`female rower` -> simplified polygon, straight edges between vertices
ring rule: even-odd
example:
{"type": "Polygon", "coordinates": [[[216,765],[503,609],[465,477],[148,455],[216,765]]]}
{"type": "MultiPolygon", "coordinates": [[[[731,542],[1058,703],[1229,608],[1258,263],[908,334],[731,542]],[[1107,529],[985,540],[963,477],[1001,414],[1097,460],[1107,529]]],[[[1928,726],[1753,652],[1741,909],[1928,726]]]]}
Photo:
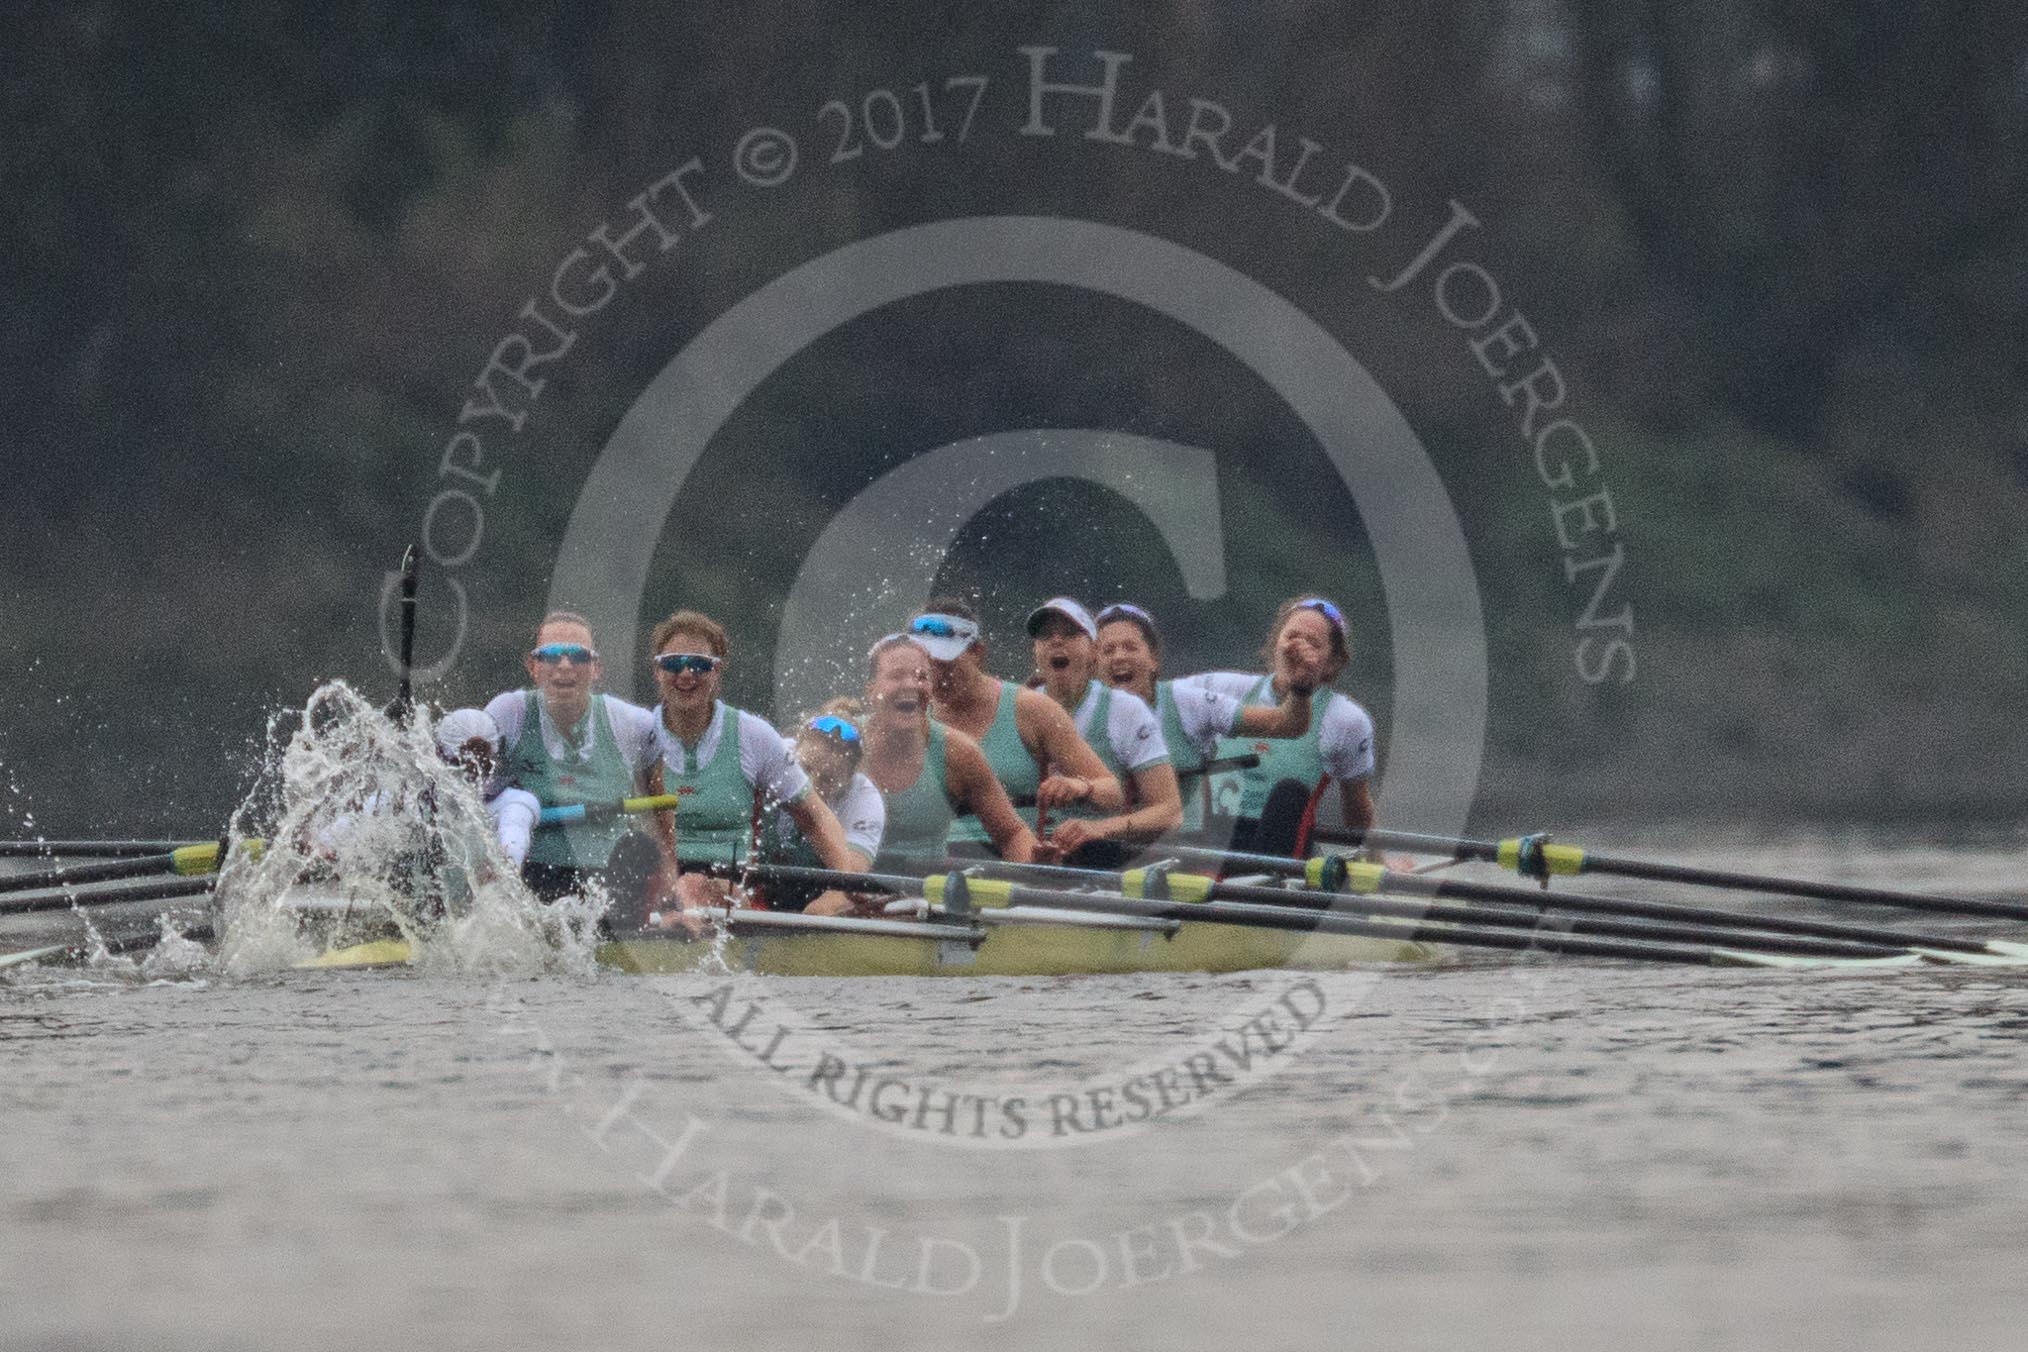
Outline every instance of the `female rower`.
{"type": "MultiPolygon", "coordinates": [[[[842,872],[863,872],[832,809],[814,791],[786,741],[762,717],[730,707],[718,698],[729,645],[724,627],[697,611],[677,611],[654,628],[651,645],[662,709],[658,729],[659,759],[649,772],[648,793],[680,795],[680,849],[677,824],[664,812],[655,816],[663,864],[652,895],[681,912],[726,901],[726,884],[683,869],[734,865],[750,854],[755,830],[766,811],[779,804],[809,841],[824,867],[842,872]]],[[[691,928],[673,913],[659,923],[691,928]]]]}
{"type": "MultiPolygon", "coordinates": [[[[885,806],[879,789],[859,770],[864,750],[863,713],[854,700],[837,698],[803,721],[792,733],[796,759],[843,828],[858,873],[868,871],[879,851],[885,828],[885,806]]],[[[787,812],[777,807],[763,827],[757,857],[766,863],[812,868],[823,866],[814,848],[787,812]]],[[[801,910],[808,914],[835,915],[851,910],[853,899],[841,890],[809,883],[768,882],[764,887],[771,906],[779,910],[801,910]]]]}
{"type": "Polygon", "coordinates": [[[503,738],[495,721],[481,709],[465,708],[446,713],[436,724],[435,737],[442,760],[458,769],[479,797],[502,852],[518,870],[526,859],[541,811],[541,804],[533,794],[508,784],[499,774],[503,738]]]}
{"type": "MultiPolygon", "coordinates": [[[[1259,756],[1258,764],[1243,771],[1237,788],[1235,848],[1299,854],[1306,851],[1318,801],[1333,779],[1339,783],[1344,824],[1350,830],[1365,830],[1376,820],[1369,783],[1375,767],[1373,721],[1363,708],[1343,694],[1328,692],[1316,705],[1308,728],[1296,739],[1226,742],[1222,753],[1250,752],[1259,756]],[[1281,810],[1267,811],[1272,797],[1288,806],[1293,821],[1281,821],[1281,810]]],[[[1301,690],[1328,687],[1349,663],[1349,637],[1342,611],[1328,599],[1306,595],[1281,604],[1260,655],[1267,674],[1215,673],[1195,678],[1207,688],[1238,697],[1248,706],[1264,705],[1301,690]]]]}
{"type": "Polygon", "coordinates": [[[978,743],[966,734],[930,719],[931,665],[927,650],[906,634],[892,634],[875,643],[869,654],[862,770],[885,797],[886,826],[876,872],[911,872],[935,867],[946,854],[952,823],[961,815],[977,819],[1000,858],[1015,862],[1032,862],[1037,839],[1016,812],[978,743]]]}
{"type": "MultiPolygon", "coordinates": [[[[655,713],[596,690],[603,668],[587,620],[572,611],[554,611],[542,618],[524,662],[531,687],[498,695],[484,708],[504,738],[503,775],[547,807],[618,801],[632,794],[658,756],[655,713]]],[[[612,864],[616,849],[625,844],[622,854],[651,853],[650,844],[623,816],[537,831],[522,869],[524,882],[545,902],[582,890],[588,881],[612,864]]]]}
{"type": "Polygon", "coordinates": [[[1146,843],[1182,824],[1183,811],[1176,773],[1153,711],[1140,696],[1096,680],[1098,626],[1084,606],[1072,598],[1056,597],[1042,603],[1026,618],[1043,692],[1071,715],[1078,731],[1111,772],[1123,779],[1129,791],[1129,811],[1103,816],[1080,803],[1067,808],[1051,839],[1071,862],[1080,867],[1116,868],[1125,863],[1131,845],[1146,843]]]}
{"type": "Polygon", "coordinates": [[[1221,739],[1237,736],[1272,739],[1299,738],[1308,732],[1312,724],[1311,686],[1298,681],[1283,691],[1279,705],[1248,705],[1241,696],[1222,692],[1199,677],[1159,680],[1163,646],[1154,617],[1145,609],[1129,603],[1115,603],[1098,612],[1098,660],[1101,676],[1115,689],[1134,694],[1154,708],[1171,763],[1184,794],[1184,828],[1194,832],[1203,828],[1211,795],[1211,772],[1221,739]]]}
{"type": "MultiPolygon", "coordinates": [[[[1043,693],[992,677],[984,671],[985,648],[975,610],[956,598],[939,598],[912,621],[908,632],[930,656],[932,718],[975,739],[1011,800],[1033,795],[1040,816],[1074,803],[1085,803],[1102,814],[1119,813],[1125,802],[1119,782],[1079,734],[1071,715],[1043,693]]],[[[952,828],[950,844],[977,849],[987,838],[986,829],[975,817],[961,817],[952,828]]]]}

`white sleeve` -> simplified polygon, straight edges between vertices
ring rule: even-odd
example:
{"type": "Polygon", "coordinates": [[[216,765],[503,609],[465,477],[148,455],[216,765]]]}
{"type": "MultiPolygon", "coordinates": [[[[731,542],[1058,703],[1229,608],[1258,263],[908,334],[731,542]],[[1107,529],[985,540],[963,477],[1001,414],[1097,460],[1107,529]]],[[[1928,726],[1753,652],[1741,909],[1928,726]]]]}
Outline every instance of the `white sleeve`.
{"type": "Polygon", "coordinates": [[[487,809],[494,822],[498,839],[503,850],[517,868],[523,865],[541,809],[540,803],[533,794],[518,788],[507,788],[487,803],[487,809]]]}
{"type": "Polygon", "coordinates": [[[884,836],[885,811],[884,800],[876,786],[865,775],[855,773],[836,811],[849,847],[861,853],[870,861],[877,856],[884,836]]]}
{"type": "Polygon", "coordinates": [[[662,726],[659,714],[656,710],[635,705],[611,695],[604,695],[606,710],[622,760],[638,776],[662,759],[658,733],[662,726]]]}
{"type": "Polygon", "coordinates": [[[776,802],[789,803],[799,800],[810,788],[809,780],[794,756],[793,746],[762,718],[744,711],[735,711],[740,721],[738,734],[741,771],[748,782],[776,802]]]}
{"type": "Polygon", "coordinates": [[[502,735],[504,748],[512,748],[520,737],[527,704],[527,693],[521,689],[500,693],[489,701],[484,710],[494,721],[502,735]]]}
{"type": "Polygon", "coordinates": [[[1260,678],[1240,673],[1204,673],[1172,681],[1171,692],[1182,729],[1196,747],[1207,757],[1215,754],[1217,740],[1235,735],[1245,697],[1260,678]]]}
{"type": "Polygon", "coordinates": [[[1169,762],[1170,754],[1153,711],[1138,696],[1123,690],[1116,690],[1111,694],[1108,736],[1115,760],[1129,773],[1136,772],[1169,762]]]}
{"type": "Polygon", "coordinates": [[[1327,773],[1340,782],[1350,782],[1370,777],[1375,769],[1373,722],[1366,711],[1354,701],[1340,694],[1332,693],[1319,732],[1319,750],[1327,773]]]}

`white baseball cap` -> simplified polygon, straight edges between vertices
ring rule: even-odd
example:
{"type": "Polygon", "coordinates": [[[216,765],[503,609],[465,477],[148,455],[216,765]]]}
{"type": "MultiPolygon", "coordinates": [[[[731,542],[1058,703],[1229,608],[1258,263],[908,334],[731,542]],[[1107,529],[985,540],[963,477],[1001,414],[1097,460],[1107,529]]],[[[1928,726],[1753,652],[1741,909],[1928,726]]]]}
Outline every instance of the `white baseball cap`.
{"type": "Polygon", "coordinates": [[[944,662],[954,661],[978,641],[980,632],[977,622],[960,616],[935,612],[930,612],[916,616],[911,622],[906,635],[924,649],[933,660],[944,662]]]}
{"type": "Polygon", "coordinates": [[[1031,611],[1026,621],[1026,630],[1031,637],[1035,637],[1045,616],[1052,614],[1059,615],[1071,621],[1088,637],[1096,641],[1098,635],[1096,622],[1086,608],[1077,600],[1066,597],[1052,597],[1031,611]]]}
{"type": "Polygon", "coordinates": [[[485,740],[496,754],[501,750],[502,734],[495,720],[483,710],[475,708],[462,708],[445,714],[438,722],[435,729],[436,742],[441,753],[448,757],[453,757],[462,752],[466,744],[474,738],[485,740]]]}

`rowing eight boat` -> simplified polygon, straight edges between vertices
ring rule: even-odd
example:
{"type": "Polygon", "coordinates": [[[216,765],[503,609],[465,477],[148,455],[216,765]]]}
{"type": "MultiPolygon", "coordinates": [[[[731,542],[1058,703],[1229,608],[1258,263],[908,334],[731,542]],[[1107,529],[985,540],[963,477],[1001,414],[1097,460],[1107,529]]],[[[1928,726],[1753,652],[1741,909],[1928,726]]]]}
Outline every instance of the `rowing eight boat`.
{"type": "MultiPolygon", "coordinates": [[[[660,932],[633,932],[600,944],[595,955],[602,966],[632,973],[657,974],[729,969],[776,976],[821,977],[892,976],[1046,976],[1167,972],[1223,973],[1265,968],[1339,970],[1385,963],[1432,963],[1444,955],[1438,947],[1415,940],[1269,929],[1195,921],[1161,920],[1015,906],[978,912],[978,923],[825,917],[744,910],[711,912],[725,938],[692,941],[660,932]]],[[[403,965],[414,956],[405,940],[385,939],[334,950],[300,965],[310,968],[403,965]]]]}

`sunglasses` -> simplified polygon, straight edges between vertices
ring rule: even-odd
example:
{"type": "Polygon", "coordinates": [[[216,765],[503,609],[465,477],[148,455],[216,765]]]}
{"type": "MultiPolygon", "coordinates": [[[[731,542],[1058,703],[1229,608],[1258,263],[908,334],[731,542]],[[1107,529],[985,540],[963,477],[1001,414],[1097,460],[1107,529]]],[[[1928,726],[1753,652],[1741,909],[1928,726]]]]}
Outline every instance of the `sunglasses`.
{"type": "Polygon", "coordinates": [[[1327,599],[1312,597],[1299,601],[1292,607],[1292,611],[1305,609],[1312,610],[1322,615],[1343,636],[1347,628],[1345,619],[1339,608],[1327,599]]]}
{"type": "Polygon", "coordinates": [[[942,616],[926,615],[912,621],[909,630],[911,634],[937,638],[955,638],[961,636],[961,631],[953,621],[942,616]]]}
{"type": "Polygon", "coordinates": [[[856,745],[860,740],[860,730],[852,723],[838,716],[824,715],[811,720],[807,725],[808,729],[834,739],[846,745],[856,745]]]}
{"type": "Polygon", "coordinates": [[[597,652],[591,648],[580,644],[552,643],[539,646],[531,651],[530,656],[535,660],[546,665],[555,665],[566,660],[580,666],[599,661],[597,652]]]}
{"type": "Polygon", "coordinates": [[[1095,622],[1101,626],[1118,619],[1125,618],[1137,621],[1153,629],[1157,627],[1153,616],[1143,608],[1130,603],[1115,603],[1102,608],[1095,617],[1095,622]]]}
{"type": "Polygon", "coordinates": [[[653,659],[654,665],[663,672],[673,675],[692,673],[702,675],[709,674],[717,669],[722,660],[716,656],[692,653],[663,653],[653,659]]]}

